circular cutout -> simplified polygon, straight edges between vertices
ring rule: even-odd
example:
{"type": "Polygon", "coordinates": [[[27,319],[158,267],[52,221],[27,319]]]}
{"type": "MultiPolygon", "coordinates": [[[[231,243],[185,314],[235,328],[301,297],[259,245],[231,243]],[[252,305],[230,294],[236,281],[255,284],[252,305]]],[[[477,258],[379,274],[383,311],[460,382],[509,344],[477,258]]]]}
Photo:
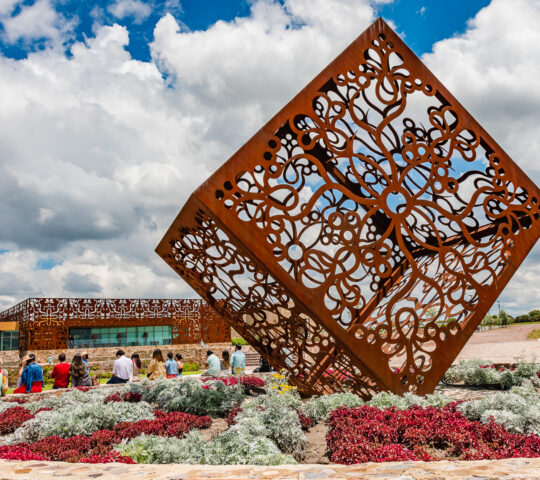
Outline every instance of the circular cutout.
{"type": "Polygon", "coordinates": [[[407,202],[405,196],[401,192],[395,191],[388,194],[386,198],[386,202],[388,210],[394,213],[400,213],[406,209],[407,202]]]}

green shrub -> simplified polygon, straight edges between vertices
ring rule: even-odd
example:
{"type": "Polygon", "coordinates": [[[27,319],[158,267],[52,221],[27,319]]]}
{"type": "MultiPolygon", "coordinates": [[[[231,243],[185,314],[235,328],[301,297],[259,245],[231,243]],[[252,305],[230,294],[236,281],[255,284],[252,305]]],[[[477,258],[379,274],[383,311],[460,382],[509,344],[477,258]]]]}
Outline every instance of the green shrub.
{"type": "Polygon", "coordinates": [[[187,372],[198,371],[200,370],[200,367],[198,363],[184,362],[183,372],[187,372]]]}
{"type": "Polygon", "coordinates": [[[160,379],[153,381],[144,380],[137,383],[131,383],[127,385],[129,391],[140,393],[144,401],[157,404],[162,411],[179,411],[199,415],[209,415],[215,417],[226,415],[233,407],[241,404],[245,397],[242,385],[238,385],[227,387],[220,380],[208,385],[212,387],[208,389],[202,389],[203,383],[198,378],[187,377],[181,380],[177,379],[160,379]]]}
{"type": "Polygon", "coordinates": [[[362,398],[352,393],[338,393],[330,395],[325,395],[317,397],[313,397],[304,404],[301,408],[302,413],[310,418],[315,423],[327,420],[329,413],[334,410],[342,406],[351,407],[356,407],[364,404],[362,398]]]}
{"type": "Polygon", "coordinates": [[[232,345],[240,345],[245,346],[250,344],[244,339],[240,337],[236,337],[238,338],[233,338],[231,341],[232,345]]]}

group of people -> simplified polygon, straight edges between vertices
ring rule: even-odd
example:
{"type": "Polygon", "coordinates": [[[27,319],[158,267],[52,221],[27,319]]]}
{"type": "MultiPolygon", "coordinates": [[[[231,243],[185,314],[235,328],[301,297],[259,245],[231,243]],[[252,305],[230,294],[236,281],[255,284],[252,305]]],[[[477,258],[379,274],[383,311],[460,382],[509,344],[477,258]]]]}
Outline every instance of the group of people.
{"type": "Polygon", "coordinates": [[[236,375],[245,373],[246,363],[246,359],[245,354],[240,350],[242,349],[241,345],[236,345],[234,353],[230,356],[229,351],[225,349],[222,353],[222,358],[221,360],[214,354],[212,350],[207,350],[207,361],[208,369],[201,375],[215,377],[231,373],[236,375]]]}
{"type": "MultiPolygon", "coordinates": [[[[56,364],[50,374],[51,379],[54,379],[53,389],[66,388],[71,384],[72,387],[98,385],[98,379],[91,376],[87,352],[74,354],[71,363],[66,362],[66,353],[60,353],[56,364]]],[[[220,359],[209,349],[206,356],[207,370],[201,375],[215,377],[232,374],[244,374],[246,366],[246,357],[240,345],[236,345],[234,352],[231,356],[228,350],[223,351],[220,359]]],[[[182,355],[178,353],[168,352],[166,361],[160,349],[155,349],[146,372],[148,379],[153,380],[162,377],[170,379],[182,377],[184,366],[182,355]]],[[[43,388],[43,369],[36,361],[35,355],[31,353],[21,359],[21,364],[17,386],[13,393],[34,393],[41,392],[43,388]]],[[[121,349],[116,352],[116,358],[113,366],[112,375],[107,384],[119,384],[140,381],[142,363],[138,353],[133,353],[130,358],[126,357],[125,352],[121,349]]],[[[0,370],[0,384],[2,388],[2,394],[6,394],[8,374],[6,370],[0,370]]]]}
{"type": "MultiPolygon", "coordinates": [[[[71,386],[89,386],[93,385],[88,362],[88,355],[85,351],[83,354],[77,353],[74,356],[71,363],[66,362],[66,354],[60,353],[58,357],[59,362],[53,369],[50,376],[54,381],[53,388],[67,388],[71,382],[71,386]]],[[[18,376],[17,385],[13,392],[14,394],[29,393],[40,393],[43,389],[43,368],[36,361],[35,354],[30,353],[21,358],[18,376]]],[[[8,373],[6,369],[2,369],[0,373],[0,377],[2,388],[2,395],[6,395],[8,388],[8,373]]]]}

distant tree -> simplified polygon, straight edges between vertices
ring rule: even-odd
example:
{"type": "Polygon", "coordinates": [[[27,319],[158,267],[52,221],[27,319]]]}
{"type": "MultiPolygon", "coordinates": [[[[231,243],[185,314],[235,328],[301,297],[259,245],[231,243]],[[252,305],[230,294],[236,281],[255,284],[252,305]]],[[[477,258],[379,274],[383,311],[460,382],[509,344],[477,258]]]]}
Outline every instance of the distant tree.
{"type": "Polygon", "coordinates": [[[499,320],[499,324],[505,327],[512,323],[513,323],[514,319],[510,315],[509,316],[505,310],[500,310],[497,316],[499,320]]]}

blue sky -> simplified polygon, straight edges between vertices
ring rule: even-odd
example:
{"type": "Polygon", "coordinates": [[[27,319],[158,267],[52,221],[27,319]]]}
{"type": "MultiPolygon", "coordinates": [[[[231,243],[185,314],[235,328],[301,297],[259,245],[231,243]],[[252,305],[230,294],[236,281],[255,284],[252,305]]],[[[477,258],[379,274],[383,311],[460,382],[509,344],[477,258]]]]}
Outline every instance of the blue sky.
{"type": "MultiPolygon", "coordinates": [[[[540,4],[539,0],[252,0],[0,0],[0,219],[0,310],[30,296],[193,297],[193,292],[153,251],[188,196],[379,15],[391,22],[410,47],[535,182],[540,182],[540,82],[540,4]]],[[[535,248],[500,298],[502,307],[515,314],[540,306],[540,248],[535,248]]]]}
{"type": "MultiPolygon", "coordinates": [[[[133,58],[146,61],[150,59],[149,43],[153,40],[153,31],[156,24],[165,13],[170,13],[181,23],[183,28],[193,31],[206,29],[218,21],[230,21],[234,19],[249,16],[251,2],[244,0],[193,0],[140,2],[148,7],[147,11],[142,10],[137,14],[127,12],[123,18],[113,15],[110,7],[115,3],[110,0],[83,1],[77,0],[59,0],[56,5],[56,10],[69,20],[74,20],[76,24],[70,37],[65,44],[67,49],[75,41],[82,41],[86,38],[94,36],[96,25],[117,23],[128,28],[130,42],[127,48],[133,58]]],[[[489,0],[454,0],[450,2],[439,0],[397,0],[376,6],[379,15],[394,22],[410,47],[419,55],[429,52],[435,42],[465,32],[467,20],[471,18],[482,8],[489,4],[489,0]]],[[[0,42],[1,51],[6,56],[17,59],[26,57],[28,52],[45,48],[47,43],[45,38],[30,41],[0,42]]],[[[33,5],[36,0],[24,0],[13,9],[11,15],[16,16],[26,7],[33,5]]]]}

